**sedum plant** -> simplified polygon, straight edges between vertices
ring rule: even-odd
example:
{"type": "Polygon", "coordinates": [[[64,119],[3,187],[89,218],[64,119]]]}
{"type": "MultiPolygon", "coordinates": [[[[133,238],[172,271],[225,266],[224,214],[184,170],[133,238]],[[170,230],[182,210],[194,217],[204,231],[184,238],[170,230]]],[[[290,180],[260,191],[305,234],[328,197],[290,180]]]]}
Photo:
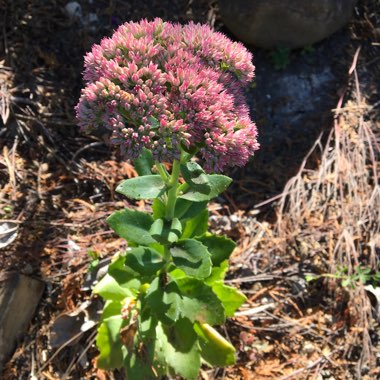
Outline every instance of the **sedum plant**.
{"type": "Polygon", "coordinates": [[[105,300],[96,342],[100,353],[97,366],[105,369],[124,368],[128,379],[151,379],[179,375],[186,379],[196,379],[201,365],[224,366],[235,363],[235,348],[212,327],[224,323],[246,299],[239,290],[224,284],[229,258],[235,246],[233,240],[208,233],[208,202],[227,189],[231,179],[219,173],[228,167],[243,166],[258,148],[256,127],[250,119],[243,90],[253,78],[254,68],[251,62],[251,54],[241,45],[203,25],[190,23],[184,26],[156,20],[123,24],[110,38],[105,38],[86,55],[84,77],[86,84],[76,109],[79,126],[87,132],[98,129],[111,131],[110,142],[119,147],[123,157],[133,160],[139,176],[122,182],[115,190],[131,199],[152,201],[152,214],[128,208],[114,213],[106,220],[111,228],[129,243],[127,250],[116,255],[108,268],[108,272],[92,290],[105,300]]]}

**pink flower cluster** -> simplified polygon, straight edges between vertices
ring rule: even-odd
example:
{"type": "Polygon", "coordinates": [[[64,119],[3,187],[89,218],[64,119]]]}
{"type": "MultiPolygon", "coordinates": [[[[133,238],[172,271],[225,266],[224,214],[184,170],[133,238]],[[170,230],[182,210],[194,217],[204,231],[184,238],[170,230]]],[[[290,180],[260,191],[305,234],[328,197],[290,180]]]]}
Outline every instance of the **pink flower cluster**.
{"type": "Polygon", "coordinates": [[[208,26],[191,23],[185,26],[164,22],[159,18],[151,22],[144,20],[138,23],[130,22],[119,27],[112,37],[103,39],[99,45],[94,45],[91,52],[86,55],[84,77],[87,83],[76,108],[79,125],[87,131],[104,126],[112,131],[111,142],[120,146],[122,154],[127,158],[136,159],[144,147],[150,150],[158,161],[163,162],[179,158],[181,149],[196,149],[205,161],[205,169],[209,171],[221,171],[228,166],[243,166],[258,148],[256,126],[250,119],[244,96],[244,88],[253,79],[254,67],[251,62],[251,55],[243,45],[232,41],[222,34],[211,30],[208,26]]]}

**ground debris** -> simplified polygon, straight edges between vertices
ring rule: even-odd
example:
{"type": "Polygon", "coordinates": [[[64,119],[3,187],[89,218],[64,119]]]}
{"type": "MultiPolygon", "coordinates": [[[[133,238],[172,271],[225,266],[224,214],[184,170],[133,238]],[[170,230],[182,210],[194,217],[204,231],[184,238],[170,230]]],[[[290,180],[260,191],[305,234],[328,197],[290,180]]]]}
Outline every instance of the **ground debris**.
{"type": "MultiPolygon", "coordinates": [[[[251,168],[235,170],[230,173],[236,179],[232,188],[220,197],[210,207],[212,229],[239,241],[233,256],[228,280],[244,292],[249,299],[236,316],[227,322],[226,330],[234,346],[239,348],[237,365],[226,369],[203,369],[203,379],[331,379],[376,379],[380,374],[375,361],[379,351],[379,326],[372,313],[370,301],[363,286],[343,287],[338,279],[324,277],[308,283],[307,275],[335,274],[340,264],[353,274],[359,263],[376,270],[379,249],[379,191],[375,184],[380,175],[378,161],[379,127],[376,123],[379,67],[375,49],[378,43],[378,13],[375,1],[362,0],[356,10],[356,19],[350,26],[352,37],[350,56],[356,57],[346,91],[333,111],[336,122],[333,130],[315,141],[314,148],[307,158],[297,156],[298,148],[310,145],[309,136],[299,136],[284,143],[284,149],[293,155],[284,157],[283,151],[266,152],[271,155],[270,163],[258,155],[251,168]]],[[[91,260],[89,250],[106,264],[114,254],[127,248],[126,242],[116,237],[105,222],[106,217],[115,210],[127,207],[148,210],[150,205],[144,202],[129,202],[114,192],[115,186],[124,178],[137,176],[131,163],[121,162],[100,136],[83,136],[75,125],[73,108],[79,96],[83,55],[94,44],[125,20],[156,16],[183,22],[192,19],[223,28],[218,15],[216,2],[211,0],[143,2],[135,1],[80,1],[83,19],[93,20],[87,23],[68,17],[65,8],[67,1],[36,2],[14,0],[7,3],[0,17],[0,28],[5,31],[0,44],[0,220],[17,226],[18,237],[1,250],[0,263],[1,270],[32,274],[45,280],[46,291],[28,332],[5,368],[4,379],[110,379],[110,374],[96,368],[95,327],[80,331],[87,317],[81,306],[98,302],[90,297],[91,281],[96,281],[96,275],[84,283],[91,260]],[[73,325],[74,334],[52,343],[52,333],[60,323],[71,322],[79,310],[79,322],[73,325]],[[74,345],[66,344],[77,334],[74,345]]],[[[258,114],[253,117],[264,130],[268,114],[258,114]]],[[[123,379],[122,375],[116,370],[112,378],[123,379]]]]}

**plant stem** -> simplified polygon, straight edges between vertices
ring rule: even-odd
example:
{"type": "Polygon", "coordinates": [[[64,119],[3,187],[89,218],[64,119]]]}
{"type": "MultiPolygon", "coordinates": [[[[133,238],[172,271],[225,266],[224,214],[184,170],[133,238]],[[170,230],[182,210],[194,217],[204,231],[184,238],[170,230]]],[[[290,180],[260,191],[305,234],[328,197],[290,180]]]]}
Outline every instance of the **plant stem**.
{"type": "Polygon", "coordinates": [[[170,246],[166,245],[164,247],[164,260],[168,261],[167,262],[167,264],[162,268],[161,272],[166,272],[168,266],[171,261],[172,258],[170,252],[169,247],[170,246]]]}
{"type": "Polygon", "coordinates": [[[180,163],[177,159],[173,163],[172,172],[169,183],[168,184],[169,189],[167,194],[167,198],[166,211],[165,216],[166,220],[172,220],[174,216],[175,202],[176,204],[178,182],[180,171],[180,163]]]}
{"type": "Polygon", "coordinates": [[[190,186],[186,183],[186,182],[182,184],[178,187],[177,191],[177,195],[180,195],[188,190],[190,186]]]}
{"type": "Polygon", "coordinates": [[[169,184],[169,176],[163,164],[159,163],[160,162],[155,162],[156,167],[161,177],[165,183],[165,184],[169,184]]]}
{"type": "Polygon", "coordinates": [[[201,330],[203,334],[219,348],[234,351],[234,348],[229,341],[228,341],[221,335],[212,327],[209,324],[205,323],[196,322],[197,327],[201,330]]]}

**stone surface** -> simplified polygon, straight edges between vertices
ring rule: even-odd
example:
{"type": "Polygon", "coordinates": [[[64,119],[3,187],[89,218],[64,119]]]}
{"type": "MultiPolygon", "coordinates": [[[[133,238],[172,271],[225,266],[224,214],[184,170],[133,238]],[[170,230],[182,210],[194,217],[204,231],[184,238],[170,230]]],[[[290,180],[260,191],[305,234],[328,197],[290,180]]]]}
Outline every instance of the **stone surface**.
{"type": "Polygon", "coordinates": [[[253,0],[249,1],[243,0],[219,0],[219,6],[222,19],[225,24],[235,36],[245,43],[268,49],[279,47],[296,48],[310,45],[327,37],[339,29],[350,20],[356,0],[253,0]]]}
{"type": "Polygon", "coordinates": [[[34,314],[35,310],[44,290],[44,283],[17,273],[4,273],[0,275],[0,379],[3,363],[9,358],[16,346],[18,340],[26,330],[34,314]]]}
{"type": "MultiPolygon", "coordinates": [[[[327,136],[333,124],[331,109],[336,107],[342,85],[346,82],[346,76],[352,59],[347,49],[349,38],[348,28],[343,28],[330,38],[324,40],[317,44],[309,51],[294,51],[289,53],[289,64],[281,70],[276,69],[273,60],[273,54],[267,50],[257,48],[252,50],[256,73],[254,84],[247,92],[247,99],[249,103],[252,118],[256,123],[258,128],[261,147],[250,164],[241,171],[241,175],[245,178],[253,178],[255,182],[249,187],[254,191],[255,203],[265,200],[282,192],[287,181],[298,172],[299,167],[321,133],[327,136]],[[261,187],[262,192],[256,191],[261,187]]],[[[238,195],[241,202],[251,204],[252,200],[252,193],[238,195]]]]}
{"type": "MultiPolygon", "coordinates": [[[[277,155],[285,154],[283,150],[288,150],[288,145],[291,144],[290,153],[294,152],[294,144],[298,141],[307,140],[312,144],[320,133],[323,126],[324,114],[330,114],[330,109],[334,107],[335,99],[330,96],[336,93],[339,81],[334,72],[331,62],[319,60],[317,56],[306,57],[299,54],[295,55],[288,67],[282,70],[276,70],[271,66],[270,59],[265,53],[256,51],[255,55],[256,73],[256,87],[250,90],[248,94],[248,101],[251,107],[252,115],[258,126],[259,132],[259,140],[262,147],[256,156],[262,156],[264,151],[268,160],[270,156],[270,150],[277,155]],[[304,61],[308,58],[317,60],[319,64],[314,63],[309,65],[304,61]]],[[[311,146],[305,147],[306,151],[302,149],[296,149],[300,154],[305,155],[311,146]]]]}

